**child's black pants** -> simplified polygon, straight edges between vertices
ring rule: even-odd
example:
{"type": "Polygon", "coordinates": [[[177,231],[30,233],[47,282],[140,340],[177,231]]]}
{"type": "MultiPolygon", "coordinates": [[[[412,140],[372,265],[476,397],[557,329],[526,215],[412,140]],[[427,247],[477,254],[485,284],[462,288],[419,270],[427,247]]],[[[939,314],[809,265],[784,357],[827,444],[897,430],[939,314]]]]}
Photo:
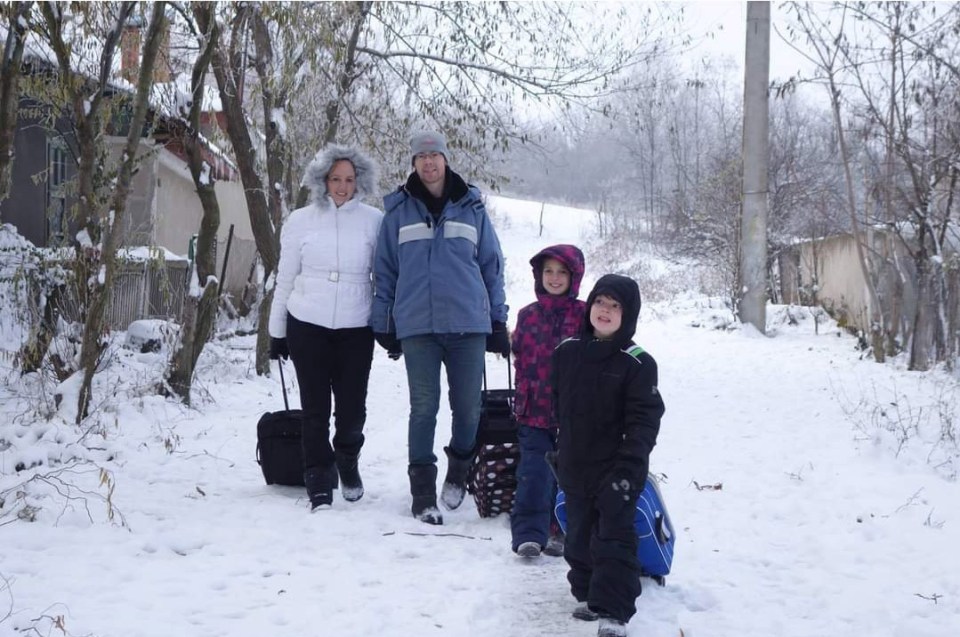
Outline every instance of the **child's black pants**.
{"type": "Polygon", "coordinates": [[[637,556],[638,539],[634,524],[635,510],[635,499],[624,500],[613,492],[598,497],[565,492],[567,523],[564,556],[570,568],[568,578],[573,596],[579,601],[586,601],[592,611],[627,623],[636,611],[635,600],[641,594],[640,568],[637,556]]]}

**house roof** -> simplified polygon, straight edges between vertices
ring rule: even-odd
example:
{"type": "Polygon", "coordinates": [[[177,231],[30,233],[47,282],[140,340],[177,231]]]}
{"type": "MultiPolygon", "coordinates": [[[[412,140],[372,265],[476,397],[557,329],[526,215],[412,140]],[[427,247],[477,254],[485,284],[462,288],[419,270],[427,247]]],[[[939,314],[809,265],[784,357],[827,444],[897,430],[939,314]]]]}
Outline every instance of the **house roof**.
{"type": "MultiPolygon", "coordinates": [[[[908,222],[899,222],[894,228],[887,224],[869,226],[872,232],[884,234],[895,234],[908,241],[913,239],[916,235],[916,226],[908,222]]],[[[944,236],[943,252],[949,254],[960,254],[960,224],[949,219],[944,236]]],[[[854,233],[848,232],[842,232],[828,235],[810,238],[796,238],[790,241],[790,245],[802,245],[836,239],[852,237],[854,233]]]]}
{"type": "MultiPolygon", "coordinates": [[[[152,86],[149,101],[154,117],[167,125],[161,126],[168,133],[186,125],[186,111],[189,107],[191,96],[189,77],[181,75],[168,82],[156,83],[152,86]]],[[[204,158],[212,168],[211,174],[216,180],[239,181],[239,171],[226,152],[210,139],[200,135],[204,158]]],[[[28,32],[25,44],[23,61],[27,64],[37,64],[53,70],[60,68],[53,49],[33,32],[28,32]]],[[[98,74],[99,43],[94,40],[84,40],[73,58],[76,73],[90,79],[96,78],[98,74]]],[[[114,60],[112,72],[108,85],[111,90],[132,95],[137,90],[133,84],[121,76],[121,63],[119,54],[114,60]]],[[[223,111],[217,88],[204,85],[202,110],[216,119],[216,113],[223,111]]],[[[180,159],[186,162],[187,158],[183,145],[175,136],[169,136],[161,141],[180,159]]],[[[6,38],[7,28],[0,24],[0,38],[6,38]]]]}

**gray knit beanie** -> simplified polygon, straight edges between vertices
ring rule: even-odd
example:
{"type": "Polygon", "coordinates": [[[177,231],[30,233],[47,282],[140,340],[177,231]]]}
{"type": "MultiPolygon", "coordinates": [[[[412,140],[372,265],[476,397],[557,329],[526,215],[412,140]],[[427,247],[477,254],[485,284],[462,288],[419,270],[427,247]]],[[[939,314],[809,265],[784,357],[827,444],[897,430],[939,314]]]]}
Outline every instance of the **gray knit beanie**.
{"type": "Polygon", "coordinates": [[[420,131],[413,135],[410,142],[413,159],[420,153],[432,153],[437,152],[443,154],[446,160],[448,155],[448,150],[445,138],[441,133],[434,131],[420,131]]]}

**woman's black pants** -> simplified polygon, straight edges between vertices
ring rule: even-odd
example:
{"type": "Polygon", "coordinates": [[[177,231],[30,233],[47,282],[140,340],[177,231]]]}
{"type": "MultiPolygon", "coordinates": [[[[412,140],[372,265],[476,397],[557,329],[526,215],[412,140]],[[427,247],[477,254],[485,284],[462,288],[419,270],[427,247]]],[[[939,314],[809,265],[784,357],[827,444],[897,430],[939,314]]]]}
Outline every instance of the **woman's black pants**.
{"type": "Polygon", "coordinates": [[[373,331],[368,327],[330,329],[302,321],[288,314],[287,327],[287,342],[300,387],[301,407],[303,411],[303,451],[305,471],[317,467],[333,467],[336,452],[345,456],[357,457],[364,442],[363,429],[366,417],[366,399],[374,347],[373,331]],[[331,446],[330,433],[330,417],[333,406],[335,432],[331,446]]]}

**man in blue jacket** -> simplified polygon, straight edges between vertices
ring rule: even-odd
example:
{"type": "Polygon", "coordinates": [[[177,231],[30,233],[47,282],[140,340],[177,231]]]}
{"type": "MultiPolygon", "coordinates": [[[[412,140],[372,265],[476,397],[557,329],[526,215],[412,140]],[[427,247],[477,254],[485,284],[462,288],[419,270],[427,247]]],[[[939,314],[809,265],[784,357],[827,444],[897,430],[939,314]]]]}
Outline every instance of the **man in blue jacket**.
{"type": "Polygon", "coordinates": [[[473,456],[480,411],[480,392],[485,350],[507,356],[510,344],[506,329],[507,311],[504,288],[504,261],[499,242],[478,189],[468,184],[447,166],[448,148],[441,133],[426,131],[415,134],[411,140],[413,171],[404,185],[384,198],[385,212],[374,257],[375,290],[371,322],[377,341],[394,360],[404,355],[409,387],[408,466],[414,516],[428,524],[443,524],[437,505],[437,471],[434,438],[440,399],[440,364],[446,367],[452,416],[452,436],[445,450],[449,463],[441,492],[441,501],[451,511],[461,505],[473,456]]]}

